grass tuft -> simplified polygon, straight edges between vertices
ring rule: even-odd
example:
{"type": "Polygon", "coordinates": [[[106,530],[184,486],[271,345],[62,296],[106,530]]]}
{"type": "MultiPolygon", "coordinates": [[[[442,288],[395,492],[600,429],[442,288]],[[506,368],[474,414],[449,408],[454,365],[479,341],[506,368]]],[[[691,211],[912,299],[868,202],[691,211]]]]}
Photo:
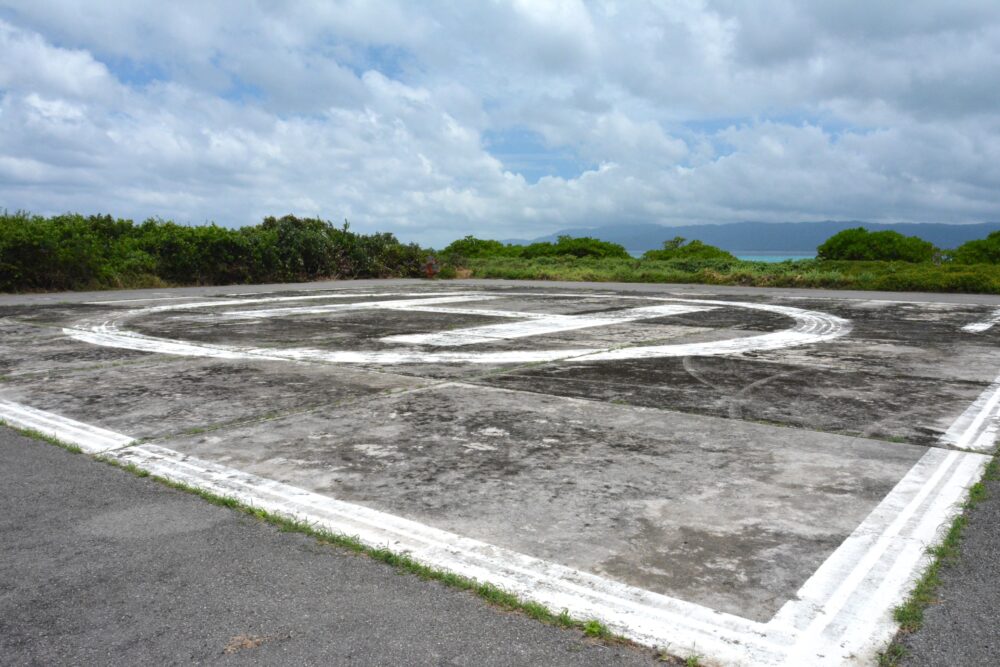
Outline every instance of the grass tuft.
{"type": "Polygon", "coordinates": [[[906,648],[897,642],[893,642],[886,650],[878,655],[878,663],[879,667],[895,667],[906,655],[906,648]]]}
{"type": "Polygon", "coordinates": [[[941,573],[943,569],[955,563],[959,557],[963,533],[968,523],[968,513],[988,497],[987,483],[1000,478],[1000,461],[995,456],[987,465],[981,479],[970,487],[967,498],[962,507],[962,513],[954,518],[940,544],[928,549],[931,561],[917,581],[908,598],[893,610],[893,618],[899,624],[900,630],[890,644],[878,657],[880,667],[895,667],[906,654],[906,648],[901,644],[902,637],[918,630],[922,627],[926,608],[938,601],[937,595],[941,582],[941,573]]]}
{"type": "Polygon", "coordinates": [[[83,453],[83,449],[76,445],[64,442],[55,437],[34,429],[28,429],[19,427],[4,420],[0,419],[0,426],[4,426],[13,430],[24,436],[43,441],[61,448],[72,453],[77,454],[83,453]]]}

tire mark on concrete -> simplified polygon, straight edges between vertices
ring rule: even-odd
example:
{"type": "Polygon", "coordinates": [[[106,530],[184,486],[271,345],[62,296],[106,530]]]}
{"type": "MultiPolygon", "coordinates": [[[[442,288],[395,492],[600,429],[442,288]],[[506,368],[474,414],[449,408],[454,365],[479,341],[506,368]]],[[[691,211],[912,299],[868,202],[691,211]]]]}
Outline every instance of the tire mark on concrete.
{"type": "Polygon", "coordinates": [[[730,418],[735,419],[743,419],[743,406],[747,401],[747,395],[765,385],[777,379],[789,377],[813,370],[812,368],[801,368],[790,371],[786,371],[774,374],[753,382],[745,386],[735,393],[727,397],[729,404],[728,413],[730,418]]]}

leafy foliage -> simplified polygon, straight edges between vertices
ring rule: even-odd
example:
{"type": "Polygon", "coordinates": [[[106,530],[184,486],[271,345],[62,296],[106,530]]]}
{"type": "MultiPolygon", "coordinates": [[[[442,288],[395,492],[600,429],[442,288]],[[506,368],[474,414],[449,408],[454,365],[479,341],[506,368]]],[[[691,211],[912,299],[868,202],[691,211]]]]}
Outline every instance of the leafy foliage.
{"type": "Polygon", "coordinates": [[[678,236],[664,242],[662,249],[646,251],[643,256],[643,260],[655,260],[662,261],[679,259],[696,260],[728,260],[737,261],[736,257],[730,253],[717,247],[706,244],[698,240],[693,240],[686,243],[683,237],[678,236]]]}
{"type": "Polygon", "coordinates": [[[619,244],[603,241],[589,237],[580,237],[576,238],[566,235],[558,236],[556,243],[546,242],[540,242],[521,247],[519,256],[528,259],[543,257],[570,256],[580,258],[629,258],[630,256],[625,248],[619,244]]]}
{"type": "Polygon", "coordinates": [[[900,291],[959,292],[1000,294],[1000,265],[975,265],[866,261],[803,260],[774,263],[736,260],[688,260],[608,259],[549,257],[527,260],[521,258],[497,257],[476,260],[469,267],[472,277],[535,280],[562,280],[667,283],[690,283],[771,287],[800,287],[900,291]]]}
{"type": "Polygon", "coordinates": [[[1000,264],[1000,231],[989,234],[985,239],[969,241],[960,246],[952,252],[952,262],[963,264],[1000,264]]]}
{"type": "Polygon", "coordinates": [[[456,266],[467,266],[470,260],[501,257],[531,259],[543,257],[610,258],[626,258],[631,257],[623,246],[588,237],[572,237],[565,235],[558,237],[556,242],[539,242],[527,245],[504,244],[498,241],[480,239],[470,236],[454,241],[442,251],[442,256],[450,263],[456,266]]]}
{"type": "Polygon", "coordinates": [[[901,261],[914,263],[931,262],[940,252],[931,243],[914,236],[907,237],[895,231],[884,231],[870,232],[862,227],[841,231],[831,237],[817,248],[818,259],[838,260],[901,261]]]}
{"type": "Polygon", "coordinates": [[[480,239],[470,235],[449,244],[441,253],[446,256],[456,255],[466,258],[488,257],[510,255],[516,250],[518,246],[505,245],[499,241],[480,239]]]}
{"type": "Polygon", "coordinates": [[[427,251],[414,244],[402,244],[390,233],[377,233],[369,235],[352,233],[346,223],[341,228],[319,218],[267,217],[260,225],[231,229],[215,225],[189,226],[152,218],[136,226],[131,220],[114,219],[108,215],[85,216],[74,214],[45,217],[19,212],[0,215],[0,291],[86,289],[181,284],[213,285],[222,284],[301,281],[329,278],[388,277],[420,277],[427,251]]]}
{"type": "MultiPolygon", "coordinates": [[[[484,278],[714,284],[783,287],[812,287],[898,291],[964,292],[1000,294],[1000,232],[984,240],[969,243],[949,255],[936,250],[932,244],[915,237],[906,237],[894,232],[868,232],[862,228],[836,234],[820,247],[820,258],[772,263],[740,260],[727,252],[697,241],[687,243],[680,236],[665,242],[663,249],[646,252],[639,260],[622,253],[609,257],[551,253],[532,256],[527,252],[531,247],[506,246],[498,242],[476,240],[482,250],[463,264],[474,277],[484,278]],[[864,259],[867,255],[885,259],[864,259]]],[[[556,244],[532,244],[553,249],[556,244]]]]}
{"type": "MultiPolygon", "coordinates": [[[[19,212],[0,214],[0,291],[46,290],[303,281],[329,278],[420,277],[429,251],[414,244],[401,244],[391,233],[359,234],[317,218],[267,217],[259,225],[230,229],[215,225],[187,226],[155,218],[138,224],[106,215],[87,216],[73,214],[45,217],[19,212]]],[[[957,292],[1000,293],[1000,232],[965,244],[948,255],[939,254],[930,243],[893,232],[869,232],[859,229],[838,233],[821,246],[819,259],[773,263],[743,261],[718,248],[678,237],[634,260],[621,245],[590,238],[561,237],[555,241],[519,246],[467,236],[443,249],[441,277],[461,275],[517,279],[603,280],[957,292]],[[873,255],[890,261],[865,259],[873,255]],[[931,265],[930,259],[949,260],[931,265]]]]}

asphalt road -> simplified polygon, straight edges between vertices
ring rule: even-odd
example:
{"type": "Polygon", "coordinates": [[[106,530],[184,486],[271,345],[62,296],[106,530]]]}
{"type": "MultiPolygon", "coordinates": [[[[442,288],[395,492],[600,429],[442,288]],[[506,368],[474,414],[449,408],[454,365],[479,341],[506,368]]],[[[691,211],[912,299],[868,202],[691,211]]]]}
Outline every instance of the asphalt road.
{"type": "Polygon", "coordinates": [[[988,483],[989,497],[971,511],[957,562],[942,569],[938,603],[926,609],[924,626],[917,632],[905,638],[906,658],[901,662],[908,667],[976,667],[1000,664],[1000,479],[988,483]]]}
{"type": "Polygon", "coordinates": [[[0,427],[0,656],[0,664],[76,665],[195,664],[398,665],[646,665],[656,662],[652,652],[595,643],[578,632],[547,626],[520,615],[499,611],[473,595],[397,572],[391,567],[277,528],[185,493],[0,427]]]}

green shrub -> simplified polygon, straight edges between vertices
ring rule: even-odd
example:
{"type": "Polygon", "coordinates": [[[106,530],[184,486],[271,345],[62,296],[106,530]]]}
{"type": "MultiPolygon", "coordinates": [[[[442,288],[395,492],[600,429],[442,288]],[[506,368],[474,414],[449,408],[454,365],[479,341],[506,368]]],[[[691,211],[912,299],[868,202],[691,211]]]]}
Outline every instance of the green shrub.
{"type": "Polygon", "coordinates": [[[47,218],[22,212],[12,214],[0,213],[0,291],[55,290],[139,286],[166,284],[226,284],[316,280],[322,278],[391,277],[420,277],[427,251],[414,244],[401,244],[391,233],[359,234],[317,218],[267,217],[260,225],[231,229],[215,225],[191,226],[151,218],[136,226],[132,221],[103,216],[60,215],[47,218]]]}
{"type": "Polygon", "coordinates": [[[728,260],[737,261],[736,257],[730,253],[717,247],[706,244],[698,240],[693,240],[687,243],[683,237],[678,236],[664,242],[662,249],[648,251],[641,257],[645,260],[728,260]]]}
{"type": "Polygon", "coordinates": [[[692,283],[781,287],[800,287],[873,290],[907,290],[941,292],[963,292],[1000,294],[1000,265],[970,265],[868,261],[805,260],[774,263],[734,260],[690,260],[610,259],[558,257],[542,257],[530,260],[516,257],[495,257],[475,260],[469,268],[473,276],[479,278],[581,280],[666,283],[692,283]]]}
{"type": "Polygon", "coordinates": [[[817,254],[818,259],[835,260],[863,260],[900,261],[916,263],[933,261],[939,252],[932,244],[914,236],[906,237],[896,231],[884,231],[870,232],[862,227],[842,231],[831,237],[818,247],[817,254]]]}
{"type": "Polygon", "coordinates": [[[950,253],[953,262],[963,264],[1000,264],[1000,231],[990,233],[985,239],[968,241],[950,253]]]}
{"type": "Polygon", "coordinates": [[[621,245],[588,237],[572,237],[564,235],[559,237],[556,242],[540,242],[524,245],[504,244],[498,241],[481,239],[471,236],[454,241],[441,251],[441,257],[449,264],[462,267],[468,266],[472,260],[507,257],[512,258],[535,259],[545,257],[608,258],[631,258],[626,249],[621,245]]]}
{"type": "Polygon", "coordinates": [[[589,237],[571,237],[567,235],[558,236],[556,243],[546,242],[540,242],[521,247],[518,256],[528,259],[540,257],[569,256],[579,258],[630,258],[629,254],[623,246],[589,237]]]}
{"type": "Polygon", "coordinates": [[[505,245],[499,241],[493,240],[479,239],[471,235],[469,235],[461,239],[454,241],[441,251],[441,255],[457,255],[468,258],[500,256],[511,253],[509,251],[510,246],[505,245]]]}

